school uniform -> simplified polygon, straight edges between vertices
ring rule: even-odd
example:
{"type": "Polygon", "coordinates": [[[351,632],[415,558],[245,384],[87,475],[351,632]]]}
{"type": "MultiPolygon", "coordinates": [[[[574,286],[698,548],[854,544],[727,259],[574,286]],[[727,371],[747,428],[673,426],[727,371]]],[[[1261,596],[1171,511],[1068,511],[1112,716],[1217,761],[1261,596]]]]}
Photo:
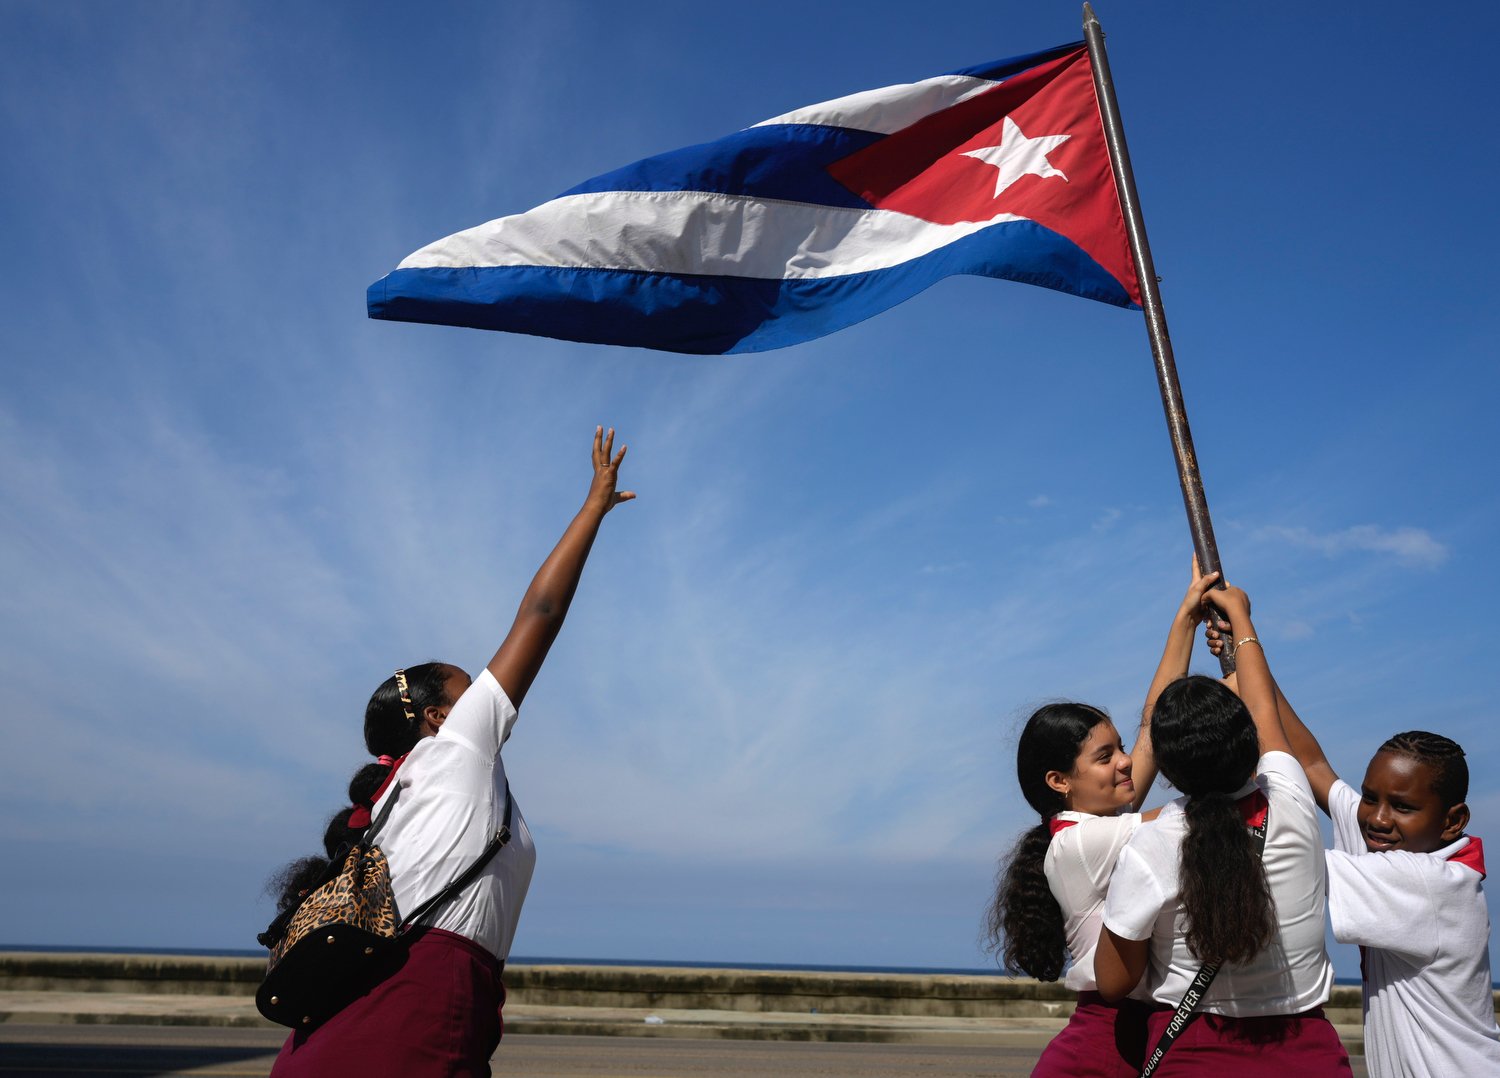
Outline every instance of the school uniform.
{"type": "MultiPolygon", "coordinates": [[[[1278,1078],[1315,1077],[1350,1073],[1347,1055],[1320,1008],[1330,995],[1334,975],[1324,944],[1325,872],[1316,803],[1301,766],[1291,755],[1274,750],[1260,757],[1255,778],[1233,796],[1250,804],[1258,790],[1270,807],[1262,859],[1278,921],[1275,935],[1256,957],[1247,963],[1223,965],[1207,992],[1195,1018],[1166,1053],[1156,1075],[1226,1075],[1274,1073],[1278,1078]]],[[[1157,1008],[1148,1021],[1148,1050],[1154,1046],[1202,964],[1188,949],[1179,885],[1180,850],[1187,828],[1184,797],[1165,805],[1157,820],[1138,829],[1121,852],[1105,903],[1102,923],[1121,938],[1150,941],[1149,993],[1157,1008]]]]}
{"type": "Polygon", "coordinates": [[[1049,886],[1064,915],[1066,939],[1071,962],[1062,983],[1078,994],[1077,1006],[1067,1026],[1048,1044],[1032,1074],[1034,1078],[1136,1078],[1144,1057],[1145,1015],[1140,1001],[1128,1000],[1119,1005],[1106,1003],[1097,991],[1094,964],[1104,902],[1117,857],[1142,821],[1139,812],[1104,817],[1066,810],[1048,821],[1053,835],[1043,862],[1049,886]]]}
{"type": "MultiPolygon", "coordinates": [[[[342,1074],[412,1078],[479,1078],[490,1075],[489,1061],[502,1035],[503,970],[536,862],[533,840],[518,806],[512,805],[512,839],[494,855],[476,879],[423,920],[400,970],[310,1033],[292,1033],[276,1060],[272,1078],[311,1078],[342,1074]]],[[[508,782],[500,752],[518,715],[503,689],[487,668],[460,697],[435,736],[421,739],[402,762],[372,810],[376,817],[392,796],[398,798],[375,841],[387,858],[398,911],[412,911],[448,885],[478,859],[504,820],[508,782]]]]}
{"type": "Polygon", "coordinates": [[[1327,852],[1330,919],[1337,940],[1361,945],[1364,988],[1365,1054],[1371,1078],[1444,1078],[1473,1075],[1500,1075],[1500,1029],[1496,1026],[1488,951],[1490,923],[1483,887],[1484,870],[1481,840],[1467,836],[1431,854],[1405,851],[1368,852],[1356,818],[1361,795],[1345,782],[1336,781],[1329,794],[1329,813],[1334,825],[1335,848],[1327,852]]]}

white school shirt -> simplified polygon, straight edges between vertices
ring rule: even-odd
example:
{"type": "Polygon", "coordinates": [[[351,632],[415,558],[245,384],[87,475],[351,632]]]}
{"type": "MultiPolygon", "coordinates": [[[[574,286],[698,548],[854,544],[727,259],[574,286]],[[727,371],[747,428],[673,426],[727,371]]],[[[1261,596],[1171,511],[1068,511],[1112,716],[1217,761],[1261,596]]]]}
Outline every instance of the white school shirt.
{"type": "MultiPolygon", "coordinates": [[[[400,796],[375,841],[388,859],[398,912],[404,917],[456,879],[481,855],[504,820],[506,776],[500,750],[518,715],[498,681],[486,668],[454,705],[436,735],[418,741],[396,773],[400,796]]],[[[425,918],[423,924],[464,935],[504,961],[508,955],[535,864],[535,846],[517,804],[513,807],[512,838],[489,862],[479,877],[425,918]]],[[[387,790],[371,812],[375,817],[393,792],[387,790]]]]}
{"type": "Polygon", "coordinates": [[[1327,852],[1330,918],[1336,939],[1363,946],[1365,1054],[1371,1078],[1449,1078],[1453,1076],[1500,1075],[1500,1028],[1496,1027],[1488,950],[1490,925],[1481,872],[1451,859],[1472,843],[1467,836],[1431,854],[1405,851],[1368,852],[1356,818],[1361,795],[1340,779],[1329,792],[1329,812],[1334,826],[1335,848],[1327,852]]]}
{"type": "Polygon", "coordinates": [[[1077,992],[1098,990],[1093,963],[1099,937],[1104,901],[1118,855],[1141,822],[1139,812],[1113,816],[1100,816],[1066,810],[1053,817],[1058,821],[1073,823],[1053,834],[1044,858],[1044,870],[1051,892],[1064,913],[1067,947],[1073,962],[1062,980],[1066,988],[1077,992]]]}
{"type": "MultiPolygon", "coordinates": [[[[1263,862],[1276,910],[1277,930],[1269,944],[1249,963],[1222,966],[1199,1009],[1231,1017],[1301,1013],[1328,1000],[1334,975],[1324,944],[1325,868],[1316,804],[1300,764],[1286,752],[1272,751],[1260,757],[1257,778],[1234,795],[1242,798],[1259,786],[1269,801],[1269,820],[1263,862]]],[[[1185,944],[1186,921],[1179,900],[1180,845],[1187,829],[1182,797],[1165,806],[1156,821],[1140,826],[1120,855],[1105,904],[1104,924],[1122,938],[1151,941],[1148,977],[1152,1000],[1176,1007],[1202,965],[1185,944]]]]}

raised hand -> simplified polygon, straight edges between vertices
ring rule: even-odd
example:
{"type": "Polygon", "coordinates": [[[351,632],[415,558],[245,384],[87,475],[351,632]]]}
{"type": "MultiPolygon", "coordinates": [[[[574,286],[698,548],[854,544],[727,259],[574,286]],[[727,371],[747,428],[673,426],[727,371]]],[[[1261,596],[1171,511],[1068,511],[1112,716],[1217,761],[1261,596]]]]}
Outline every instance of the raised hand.
{"type": "Polygon", "coordinates": [[[1210,652],[1216,657],[1222,654],[1228,646],[1227,637],[1233,633],[1232,625],[1227,622],[1223,624],[1222,630],[1211,622],[1205,628],[1205,641],[1210,652]]]}
{"type": "Polygon", "coordinates": [[[634,492],[617,490],[618,472],[627,450],[613,451],[614,430],[596,427],[592,449],[593,476],[586,500],[535,575],[521,602],[513,626],[487,666],[515,707],[519,708],[565,618],[602,519],[617,504],[635,498],[634,492]]]}
{"type": "Polygon", "coordinates": [[[1178,611],[1178,618],[1184,620],[1192,627],[1196,627],[1206,616],[1206,595],[1217,583],[1221,574],[1217,571],[1205,575],[1201,573],[1197,559],[1194,554],[1191,564],[1191,576],[1190,583],[1178,611]]]}
{"type": "MultiPolygon", "coordinates": [[[[1241,589],[1227,584],[1223,589],[1214,589],[1205,593],[1204,602],[1213,609],[1216,616],[1210,620],[1205,632],[1205,638],[1212,653],[1219,656],[1225,649],[1225,640],[1250,622],[1251,604],[1249,596],[1241,589]]],[[[1231,646],[1228,653],[1234,654],[1231,646]]]]}
{"type": "Polygon", "coordinates": [[[615,431],[611,427],[606,434],[604,427],[600,426],[596,428],[592,449],[593,477],[588,500],[604,514],[622,502],[634,499],[637,495],[632,491],[617,491],[619,468],[629,447],[622,445],[617,454],[613,450],[615,431]]]}

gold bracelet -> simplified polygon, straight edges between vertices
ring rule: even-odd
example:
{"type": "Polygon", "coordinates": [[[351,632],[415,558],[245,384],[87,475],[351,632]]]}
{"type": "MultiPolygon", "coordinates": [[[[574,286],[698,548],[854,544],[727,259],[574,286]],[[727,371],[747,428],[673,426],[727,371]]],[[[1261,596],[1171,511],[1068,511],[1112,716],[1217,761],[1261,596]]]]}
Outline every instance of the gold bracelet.
{"type": "Polygon", "coordinates": [[[1247,636],[1234,644],[1233,650],[1236,651],[1244,645],[1253,643],[1263,648],[1260,641],[1255,636],[1247,636]]]}

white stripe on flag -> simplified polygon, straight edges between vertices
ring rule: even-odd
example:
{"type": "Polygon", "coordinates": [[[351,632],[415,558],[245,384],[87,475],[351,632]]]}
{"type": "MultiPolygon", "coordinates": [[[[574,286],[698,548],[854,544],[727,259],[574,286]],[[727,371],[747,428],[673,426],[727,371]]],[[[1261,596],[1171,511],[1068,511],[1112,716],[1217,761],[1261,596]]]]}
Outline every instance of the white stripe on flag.
{"type": "Polygon", "coordinates": [[[889,268],[929,253],[993,225],[1026,219],[1006,213],[986,221],[940,225],[894,211],[832,207],[702,192],[596,192],[562,197],[522,214],[498,219],[439,240],[402,260],[399,269],[529,266],[608,269],[766,279],[819,279],[889,268]]]}
{"type": "Polygon", "coordinates": [[[808,124],[840,127],[882,134],[894,133],[925,117],[1000,85],[998,81],[959,75],[943,75],[913,83],[895,85],[861,92],[797,109],[754,125],[758,127],[779,124],[808,124]]]}

